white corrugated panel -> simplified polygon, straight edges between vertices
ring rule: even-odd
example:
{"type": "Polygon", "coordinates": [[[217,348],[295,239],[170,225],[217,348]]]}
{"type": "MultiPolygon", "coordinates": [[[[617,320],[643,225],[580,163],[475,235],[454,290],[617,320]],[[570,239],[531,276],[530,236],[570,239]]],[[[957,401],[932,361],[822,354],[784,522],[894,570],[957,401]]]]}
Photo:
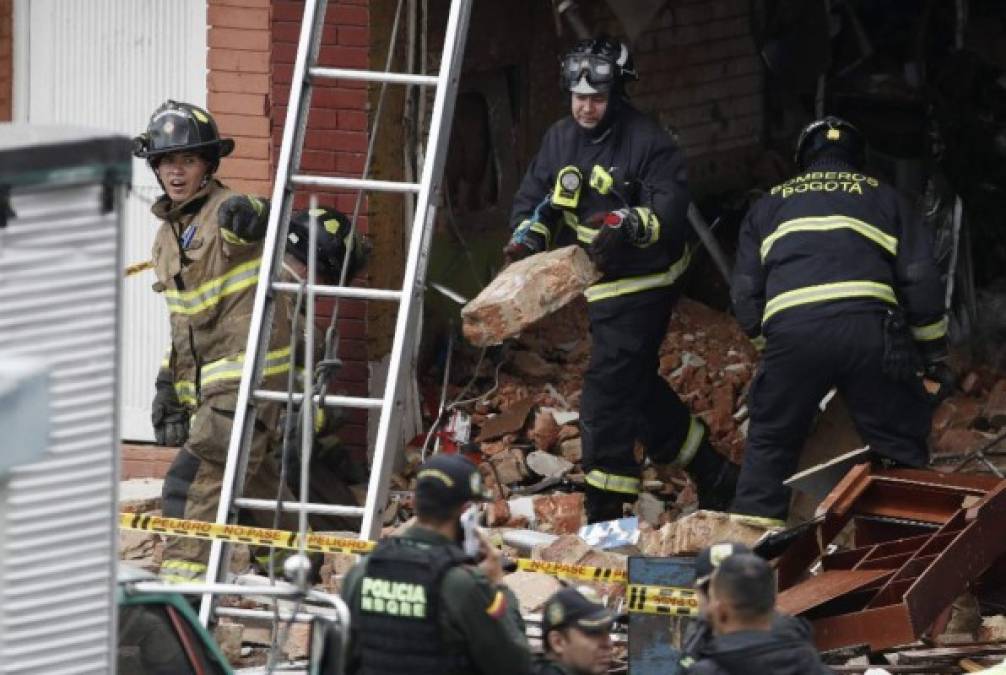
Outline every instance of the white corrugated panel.
{"type": "Polygon", "coordinates": [[[0,233],[0,350],[5,356],[37,358],[49,367],[50,436],[42,460],[14,468],[0,486],[0,673],[89,675],[114,672],[115,652],[114,618],[117,521],[118,438],[116,389],[120,272],[120,211],[102,212],[102,186],[94,184],[55,188],[15,188],[10,197],[15,216],[0,233]]]}
{"type": "MultiPolygon", "coordinates": [[[[145,129],[150,114],[164,99],[171,98],[206,106],[206,0],[19,0],[14,10],[27,15],[19,25],[28,25],[27,64],[15,69],[15,77],[27,77],[27,101],[18,107],[27,111],[27,122],[35,124],[74,124],[113,130],[132,136],[145,129]]],[[[164,301],[151,291],[153,272],[146,271],[127,280],[123,296],[122,403],[122,437],[131,440],[153,440],[149,414],[155,374],[170,337],[164,301]]],[[[143,161],[133,160],[134,189],[125,209],[124,258],[128,263],[148,260],[157,222],[149,212],[150,202],[161,193],[153,176],[143,161]]]]}

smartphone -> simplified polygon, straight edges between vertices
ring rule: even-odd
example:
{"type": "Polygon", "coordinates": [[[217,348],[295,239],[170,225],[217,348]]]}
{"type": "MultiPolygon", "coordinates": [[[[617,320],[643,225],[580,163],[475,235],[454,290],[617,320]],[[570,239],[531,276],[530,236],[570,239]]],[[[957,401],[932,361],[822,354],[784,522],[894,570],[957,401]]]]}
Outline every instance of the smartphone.
{"type": "Polygon", "coordinates": [[[460,520],[463,540],[462,547],[466,555],[477,561],[482,557],[481,550],[481,543],[478,534],[478,510],[476,506],[472,505],[462,513],[460,520]]]}

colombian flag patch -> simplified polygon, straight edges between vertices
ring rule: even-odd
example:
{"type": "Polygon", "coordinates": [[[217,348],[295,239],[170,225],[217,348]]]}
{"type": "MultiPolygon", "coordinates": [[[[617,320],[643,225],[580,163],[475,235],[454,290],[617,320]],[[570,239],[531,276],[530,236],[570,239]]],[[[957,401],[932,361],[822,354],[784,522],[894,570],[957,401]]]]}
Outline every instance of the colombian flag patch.
{"type": "Polygon", "coordinates": [[[495,619],[500,619],[504,614],[507,608],[507,602],[505,594],[501,591],[498,590],[493,600],[487,608],[486,613],[491,617],[495,619]]]}

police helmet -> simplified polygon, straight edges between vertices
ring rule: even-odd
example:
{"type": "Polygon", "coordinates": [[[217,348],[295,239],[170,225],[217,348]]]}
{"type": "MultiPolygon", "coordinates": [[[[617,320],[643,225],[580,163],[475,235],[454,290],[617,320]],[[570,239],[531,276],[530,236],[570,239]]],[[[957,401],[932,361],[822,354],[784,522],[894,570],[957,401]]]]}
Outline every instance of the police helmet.
{"type": "Polygon", "coordinates": [[[604,94],[621,87],[625,82],[638,80],[633,58],[625,44],[606,36],[591,39],[581,40],[562,58],[561,85],[564,90],[574,94],[604,94]]]}
{"type": "Polygon", "coordinates": [[[347,247],[351,249],[349,259],[349,267],[346,278],[348,282],[354,278],[365,256],[365,252],[355,233],[351,236],[351,223],[349,218],[341,212],[327,207],[318,207],[313,212],[309,209],[304,209],[294,214],[289,225],[286,250],[302,264],[307,264],[309,239],[309,219],[313,215],[317,218],[318,228],[316,234],[316,261],[319,271],[334,282],[339,280],[347,247]]]}
{"type": "Polygon", "coordinates": [[[221,138],[214,119],[206,110],[194,105],[169,99],[156,109],[150,119],[146,132],[135,138],[133,153],[136,157],[146,159],[154,169],[160,158],[167,154],[175,152],[195,152],[206,158],[210,165],[210,174],[215,171],[221,158],[230,154],[234,148],[234,140],[227,138],[221,138]]]}
{"type": "Polygon", "coordinates": [[[865,164],[865,140],[861,132],[849,122],[836,116],[827,116],[809,123],[801,132],[797,141],[794,160],[799,169],[803,172],[821,154],[830,150],[838,150],[857,170],[865,164]]]}

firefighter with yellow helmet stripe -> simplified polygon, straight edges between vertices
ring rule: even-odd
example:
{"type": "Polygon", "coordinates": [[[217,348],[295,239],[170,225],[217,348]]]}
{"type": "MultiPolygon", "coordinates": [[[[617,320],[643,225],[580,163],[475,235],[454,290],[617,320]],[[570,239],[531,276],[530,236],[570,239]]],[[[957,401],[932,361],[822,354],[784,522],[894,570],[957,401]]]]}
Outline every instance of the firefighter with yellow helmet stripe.
{"type": "MultiPolygon", "coordinates": [[[[164,192],[151,209],[161,222],[151,251],[156,280],[153,289],[165,298],[169,313],[172,343],[164,363],[182,410],[191,413],[191,430],[165,477],[162,497],[164,516],[206,521],[215,520],[237,398],[269,210],[266,200],[233,192],[213,176],[221,159],[234,149],[233,140],[220,137],[214,120],[205,110],[190,104],[168,100],[153,113],[145,133],[134,139],[134,154],[147,160],[164,192]]],[[[279,440],[280,403],[258,403],[243,495],[275,500],[279,482],[279,472],[270,450],[279,440]]],[[[159,574],[167,581],[196,582],[204,579],[210,543],[197,539],[168,537],[159,574]]],[[[283,389],[291,365],[288,303],[279,296],[265,366],[264,388],[283,389]]],[[[256,525],[272,527],[272,514],[252,513],[256,525]]],[[[296,529],[295,519],[284,515],[280,528],[296,529]]],[[[268,551],[256,553],[261,563],[267,561],[268,551]]],[[[176,428],[176,437],[185,434],[176,428]]]]}

